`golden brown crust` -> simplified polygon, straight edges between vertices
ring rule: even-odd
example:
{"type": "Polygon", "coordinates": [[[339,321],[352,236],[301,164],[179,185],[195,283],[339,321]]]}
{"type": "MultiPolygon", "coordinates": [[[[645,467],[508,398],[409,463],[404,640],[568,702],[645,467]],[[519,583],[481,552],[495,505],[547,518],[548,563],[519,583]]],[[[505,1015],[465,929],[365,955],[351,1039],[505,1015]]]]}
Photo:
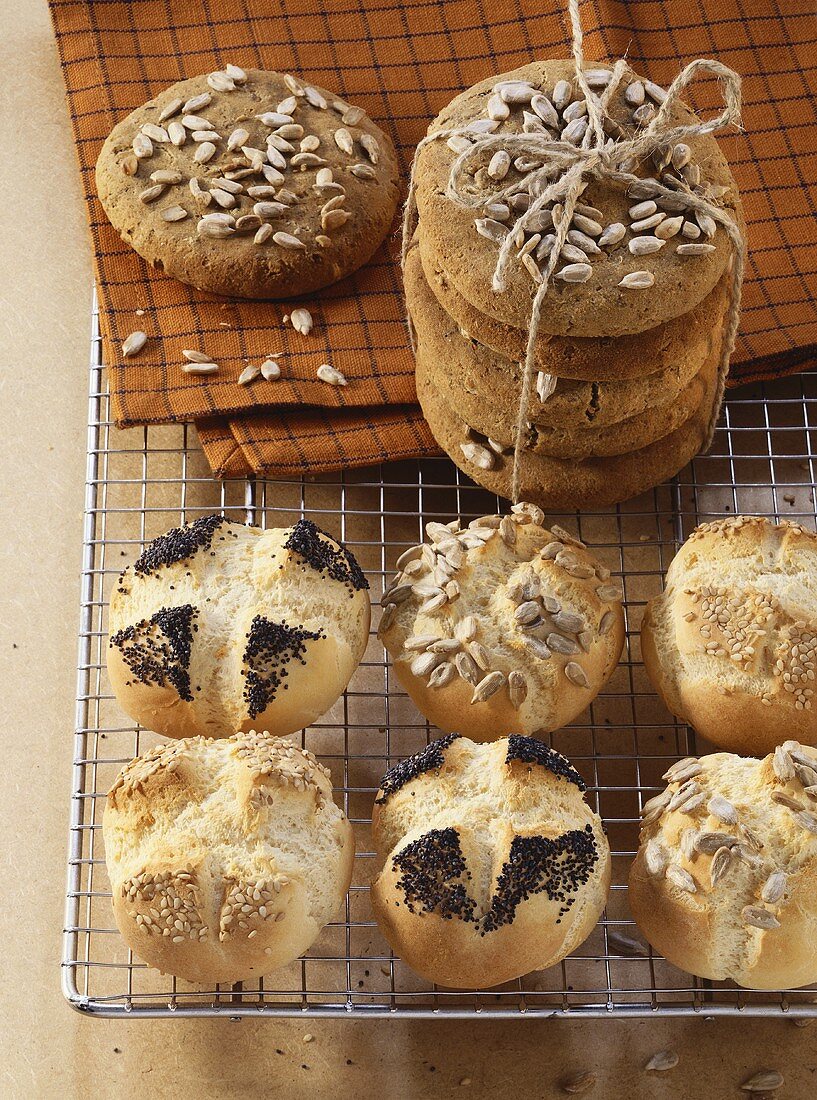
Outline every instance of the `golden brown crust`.
{"type": "MultiPolygon", "coordinates": [[[[687,256],[677,253],[678,240],[674,238],[652,255],[632,255],[627,246],[630,235],[603,256],[591,256],[593,272],[589,282],[573,285],[556,279],[546,298],[540,325],[545,331],[560,335],[611,336],[644,331],[687,313],[710,293],[726,269],[732,249],[725,231],[719,228],[711,239],[713,250],[704,255],[687,256]],[[655,286],[647,290],[627,290],[618,285],[625,274],[645,270],[655,274],[655,286]]],[[[445,272],[459,293],[479,311],[514,327],[525,329],[536,285],[522,265],[510,265],[504,292],[493,293],[492,280],[498,245],[475,232],[475,211],[451,202],[444,193],[455,154],[444,139],[423,147],[417,166],[417,202],[421,221],[434,254],[441,258],[445,272]]],[[[459,127],[475,117],[484,117],[493,86],[501,81],[527,80],[550,95],[557,79],[570,79],[573,62],[557,60],[534,63],[478,83],[454,99],[431,124],[430,131],[459,127]]],[[[690,136],[688,144],[705,182],[726,189],[720,201],[739,218],[737,193],[730,170],[714,138],[710,134],[690,136]]],[[[628,210],[634,202],[621,185],[593,180],[582,196],[582,202],[602,211],[604,225],[617,222],[629,225],[628,210]]],[[[617,92],[612,105],[613,118],[628,127],[630,112],[617,92]]],[[[678,105],[672,113],[672,123],[693,123],[698,120],[686,106],[678,105]]],[[[522,112],[515,109],[497,132],[521,130],[522,112]]],[[[501,183],[505,187],[514,170],[501,183]]],[[[642,174],[651,175],[651,165],[642,174]]]]}
{"type": "Polygon", "coordinates": [[[730,979],[747,988],[774,989],[802,986],[817,981],[817,904],[817,803],[805,792],[803,781],[811,778],[798,761],[817,763],[817,753],[789,740],[775,758],[749,759],[722,753],[677,763],[666,791],[647,805],[639,851],[630,872],[628,896],[632,913],[651,944],[675,965],[695,975],[714,980],[730,979]]]}
{"type": "Polygon", "coordinates": [[[127,243],[150,263],[186,283],[208,292],[248,298],[289,298],[331,284],[366,263],[389,231],[399,196],[397,158],[390,140],[365,114],[353,124],[344,124],[340,113],[331,106],[338,98],[325,88],[315,90],[328,103],[324,110],[297,94],[291,124],[303,127],[303,136],[288,138],[291,152],[284,147],[283,162],[275,158],[281,178],[272,183],[260,171],[233,182],[242,188],[226,210],[213,201],[206,206],[191,193],[188,182],[195,177],[207,192],[230,170],[241,171],[251,163],[240,147],[228,152],[227,139],[239,128],[249,135],[241,145],[264,152],[267,138],[277,127],[264,124],[254,116],[275,111],[279,103],[293,96],[283,74],[249,69],[246,82],[229,92],[213,91],[203,75],[176,83],[117,124],[101,150],[96,169],[97,190],[108,217],[127,243]],[[159,123],[164,107],[206,93],[212,101],[191,113],[208,121],[219,136],[214,157],[202,165],[193,161],[193,153],[205,143],[194,141],[189,127],[184,145],[153,141],[153,155],[135,161],[131,142],[144,125],[181,125],[182,111],[159,123]],[[254,214],[255,203],[285,200],[284,206],[276,215],[263,214],[262,221],[305,242],[305,249],[282,247],[271,238],[255,244],[255,225],[226,239],[206,237],[198,229],[199,217],[219,213],[235,218],[254,214]],[[181,178],[150,203],[139,198],[153,183],[149,176],[156,171],[176,171],[181,178]],[[322,221],[321,210],[328,201],[346,193],[341,207],[352,216],[342,225],[334,227],[322,221]],[[292,192],[294,199],[284,195],[248,195],[245,188],[260,186],[292,192]],[[335,179],[329,188],[315,188],[317,170],[331,168],[335,179]],[[164,221],[161,211],[180,206],[188,214],[180,221],[164,221]],[[345,129],[353,142],[351,154],[339,148],[334,135],[345,129]],[[360,137],[377,142],[376,166],[360,143],[360,137]],[[300,152],[300,142],[311,135],[321,142],[313,151],[300,152]],[[374,171],[373,178],[363,178],[350,170],[359,163],[374,171]],[[127,163],[138,168],[132,177],[122,170],[127,163]],[[297,157],[307,157],[308,165],[292,164],[297,157]]]}
{"type": "Polygon", "coordinates": [[[110,601],[107,660],[110,681],[120,706],[138,722],[168,737],[230,736],[237,730],[269,729],[278,734],[293,733],[326,712],[345,688],[366,648],[370,623],[370,602],[364,579],[351,555],[307,520],[289,529],[260,529],[229,522],[214,515],[155,539],[139,560],[124,571],[110,601]]]}
{"type": "Polygon", "coordinates": [[[718,747],[762,756],[787,737],[817,745],[817,712],[812,705],[817,641],[817,536],[796,524],[774,523],[766,518],[738,516],[699,527],[676,555],[668,570],[664,592],[649,602],[642,625],[642,652],[647,673],[669,709],[718,747]]]}
{"type": "Polygon", "coordinates": [[[444,731],[462,731],[464,727],[475,741],[489,741],[512,733],[540,735],[566,725],[589,705],[615,670],[624,643],[624,625],[620,589],[593,554],[560,528],[549,530],[540,511],[521,504],[508,518],[486,517],[459,533],[431,524],[429,543],[406,552],[411,561],[400,558],[412,574],[400,573],[382,599],[389,611],[378,634],[392,657],[395,674],[424,716],[444,731]],[[451,562],[460,563],[449,571],[456,588],[454,598],[426,611],[438,573],[451,562]],[[489,675],[498,681],[496,692],[484,696],[479,686],[489,675]]]}
{"type": "Polygon", "coordinates": [[[484,746],[461,738],[439,742],[441,765],[391,787],[389,773],[378,795],[373,816],[373,838],[382,868],[371,887],[372,906],[382,933],[405,963],[429,980],[448,987],[488,988],[557,962],[587,938],[605,903],[610,881],[609,847],[599,819],[587,805],[568,762],[539,743],[521,737],[484,746]],[[559,865],[571,867],[561,879],[559,865]]]}
{"type": "Polygon", "coordinates": [[[126,765],[109,793],[103,819],[103,838],[117,926],[132,951],[149,965],[200,985],[228,984],[257,977],[291,962],[309,948],[325,923],[334,916],[350,883],[355,846],[350,824],[332,800],[331,776],[312,755],[284,740],[250,732],[219,741],[193,738],[159,746],[126,765]]]}

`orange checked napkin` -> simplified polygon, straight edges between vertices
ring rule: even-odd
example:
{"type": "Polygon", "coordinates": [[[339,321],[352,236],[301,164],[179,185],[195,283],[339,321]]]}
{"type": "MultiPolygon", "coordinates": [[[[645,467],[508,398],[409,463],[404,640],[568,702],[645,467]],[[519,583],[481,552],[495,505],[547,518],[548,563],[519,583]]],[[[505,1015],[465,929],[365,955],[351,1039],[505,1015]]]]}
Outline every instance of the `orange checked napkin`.
{"type": "MultiPolygon", "coordinates": [[[[566,57],[570,52],[564,0],[515,0],[490,6],[475,0],[290,0],[279,3],[211,1],[201,7],[184,0],[50,0],[93,234],[105,354],[117,423],[195,421],[211,467],[218,474],[317,472],[437,451],[415,404],[413,365],[405,331],[396,241],[390,238],[364,270],[304,301],[317,320],[313,333],[305,338],[280,323],[293,304],[228,301],[207,296],[148,268],[109,225],[94,194],[93,169],[101,144],[114,123],[170,83],[227,64],[292,71],[358,104],[393,137],[406,178],[413,151],[430,121],[452,97],[475,82],[540,57],[566,57]],[[246,362],[259,362],[272,352],[280,353],[281,382],[236,386],[246,362]],[[201,346],[222,366],[218,375],[198,377],[182,373],[180,349],[201,346]],[[136,327],[153,337],[138,360],[123,362],[119,346],[136,327]],[[315,368],[329,361],[350,379],[344,390],[316,380],[315,368]]],[[[665,85],[692,57],[714,57],[742,75],[744,131],[721,139],[744,199],[749,247],[741,330],[732,364],[731,384],[795,372],[811,365],[817,344],[817,117],[817,41],[812,0],[770,0],[760,5],[741,0],[584,0],[581,7],[588,61],[627,56],[634,69],[665,85]]],[[[694,88],[693,107],[710,114],[719,103],[717,88],[705,84],[694,88]]]]}

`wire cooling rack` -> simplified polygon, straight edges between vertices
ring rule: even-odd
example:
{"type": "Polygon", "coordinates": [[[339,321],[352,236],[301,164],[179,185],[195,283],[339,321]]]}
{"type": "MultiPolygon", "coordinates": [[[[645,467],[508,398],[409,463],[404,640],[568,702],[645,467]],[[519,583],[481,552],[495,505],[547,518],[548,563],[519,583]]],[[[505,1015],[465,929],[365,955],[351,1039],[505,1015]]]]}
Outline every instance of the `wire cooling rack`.
{"type": "Polygon", "coordinates": [[[71,1005],[93,1016],[477,1016],[488,1017],[700,1015],[817,1015],[817,989],[759,994],[690,977],[653,953],[630,918],[625,879],[637,845],[639,807],[664,785],[659,778],[673,760],[696,750],[693,733],[672,718],[654,694],[641,663],[638,632],[645,602],[661,589],[663,575],[678,546],[699,521],[745,511],[816,523],[813,431],[817,423],[817,373],[731,392],[710,454],[695,460],[677,479],[612,510],[551,517],[579,533],[619,578],[625,591],[627,649],[609,684],[579,720],[549,738],[553,746],[569,757],[588,782],[588,798],[604,819],[613,855],[613,881],[608,906],[591,937],[561,964],[486,992],[447,991],[428,984],[394,957],[373,920],[367,891],[374,864],[369,825],[374,792],[385,769],[436,736],[396,682],[376,636],[377,600],[401,550],[421,538],[425,521],[461,516],[464,521],[508,506],[469,481],[446,459],[428,459],[307,480],[213,481],[191,429],[179,426],[119,431],[112,426],[102,369],[97,311],[93,313],[87,476],[77,694],[62,984],[71,1005]],[[132,725],[114,701],[105,670],[108,596],[121,568],[150,540],[170,527],[214,511],[262,526],[284,526],[307,514],[352,549],[371,581],[375,623],[366,655],[349,688],[324,719],[301,733],[301,741],[332,770],[337,797],[356,829],[355,875],[345,906],[304,958],[256,983],[202,990],[146,967],[128,951],[114,924],[100,832],[105,795],[123,763],[161,739],[132,725]]]}

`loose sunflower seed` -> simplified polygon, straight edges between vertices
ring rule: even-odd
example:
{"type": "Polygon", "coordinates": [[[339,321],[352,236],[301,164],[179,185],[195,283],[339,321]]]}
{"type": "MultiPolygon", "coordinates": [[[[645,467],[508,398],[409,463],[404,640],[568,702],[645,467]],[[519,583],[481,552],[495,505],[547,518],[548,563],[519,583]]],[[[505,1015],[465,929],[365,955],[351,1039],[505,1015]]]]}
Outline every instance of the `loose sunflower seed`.
{"type": "Polygon", "coordinates": [[[762,1070],[752,1076],[742,1083],[740,1087],[742,1091],[753,1092],[768,1092],[775,1091],[782,1087],[784,1083],[784,1077],[778,1070],[762,1070]]]}
{"type": "Polygon", "coordinates": [[[188,374],[195,375],[202,375],[213,374],[219,371],[218,364],[212,363],[192,363],[182,364],[182,371],[188,374]]]}
{"type": "Polygon", "coordinates": [[[669,1050],[662,1050],[653,1055],[644,1066],[645,1071],[656,1072],[665,1072],[674,1068],[679,1064],[679,1056],[675,1051],[669,1050]]]}
{"type": "Polygon", "coordinates": [[[561,1086],[562,1090],[568,1094],[581,1094],[586,1092],[593,1088],[597,1082],[597,1078],[595,1074],[586,1070],[562,1081],[561,1086]]]}
{"type": "Polygon", "coordinates": [[[190,362],[197,363],[212,363],[213,361],[209,355],[200,351],[193,349],[183,349],[182,352],[183,357],[190,362]]]}
{"type": "Polygon", "coordinates": [[[122,345],[122,355],[126,358],[132,357],[138,354],[144,347],[147,341],[147,336],[145,332],[141,331],[135,331],[128,335],[122,345]]]}
{"type": "Polygon", "coordinates": [[[309,310],[303,307],[298,307],[293,309],[290,315],[290,322],[295,330],[301,334],[306,336],[312,331],[313,325],[313,319],[309,310]]]}
{"type": "Polygon", "coordinates": [[[752,927],[767,930],[772,930],[780,927],[780,923],[774,915],[762,907],[747,905],[741,911],[741,915],[744,923],[752,927]]]}
{"type": "Polygon", "coordinates": [[[471,701],[472,704],[484,702],[498,692],[505,683],[506,679],[505,674],[498,670],[496,670],[487,674],[476,686],[471,701]]]}
{"type": "Polygon", "coordinates": [[[318,379],[331,385],[337,387],[345,387],[348,383],[347,379],[341,371],[328,364],[322,364],[317,368],[316,375],[318,379]]]}
{"type": "Polygon", "coordinates": [[[460,444],[460,449],[467,461],[475,465],[481,469],[488,470],[493,469],[496,463],[496,457],[490,449],[474,442],[469,441],[460,444]]]}
{"type": "Polygon", "coordinates": [[[237,380],[239,385],[246,385],[255,380],[261,373],[260,366],[254,364],[250,364],[242,371],[237,380]]]}
{"type": "Polygon", "coordinates": [[[261,373],[263,378],[268,381],[277,380],[281,378],[281,370],[279,365],[274,359],[266,359],[261,365],[261,373]]]}

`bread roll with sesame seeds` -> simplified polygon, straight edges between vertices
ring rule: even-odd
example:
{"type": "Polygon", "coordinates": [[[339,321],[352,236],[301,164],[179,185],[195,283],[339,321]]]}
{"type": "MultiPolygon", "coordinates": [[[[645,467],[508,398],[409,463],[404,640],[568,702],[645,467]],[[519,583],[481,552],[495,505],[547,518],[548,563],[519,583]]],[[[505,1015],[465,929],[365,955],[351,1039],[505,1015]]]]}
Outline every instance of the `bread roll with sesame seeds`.
{"type": "Polygon", "coordinates": [[[673,964],[699,977],[720,981],[728,979],[750,989],[785,989],[817,982],[817,750],[790,740],[762,760],[722,753],[679,761],[666,774],[668,788],[644,806],[640,846],[629,876],[629,902],[634,917],[651,944],[673,964]]]}
{"type": "Polygon", "coordinates": [[[669,709],[719,748],[760,757],[788,737],[817,746],[817,711],[813,707],[817,658],[817,535],[791,522],[776,523],[764,517],[738,516],[698,526],[670,564],[663,593],[648,603],[642,626],[642,653],[647,672],[669,709]]]}
{"type": "Polygon", "coordinates": [[[610,852],[600,819],[583,799],[584,781],[565,758],[537,740],[516,735],[483,745],[453,734],[439,740],[386,773],[376,798],[373,816],[373,840],[382,867],[371,888],[372,906],[382,934],[404,962],[428,980],[450,987],[488,988],[557,963],[587,938],[605,906],[610,880],[610,852]]]}
{"type": "Polygon", "coordinates": [[[467,729],[470,738],[482,741],[513,733],[528,734],[546,733],[569,723],[591,703],[617,666],[625,637],[620,587],[583,543],[556,525],[546,528],[543,512],[533,504],[520,503],[506,516],[485,516],[461,530],[459,522],[426,524],[428,543],[408,549],[398,560],[398,574],[384,596],[379,636],[393,658],[395,673],[425,718],[445,731],[467,729]]]}
{"type": "Polygon", "coordinates": [[[355,847],[351,826],[332,798],[331,775],[311,754],[288,741],[252,731],[217,740],[198,737],[161,745],[132,761],[121,772],[108,795],[103,818],[103,838],[117,926],[132,951],[150,966],[200,985],[230,984],[255,978],[286,965],[304,953],[338,911],[350,884],[355,847]]]}
{"type": "Polygon", "coordinates": [[[211,515],[154,539],[135,563],[124,570],[110,601],[107,669],[118,702],[130,716],[148,728],[170,737],[204,736],[219,737],[254,728],[286,735],[308,725],[330,708],[347,685],[366,648],[370,622],[369,586],[353,555],[306,519],[291,527],[263,530],[211,515]]]}

